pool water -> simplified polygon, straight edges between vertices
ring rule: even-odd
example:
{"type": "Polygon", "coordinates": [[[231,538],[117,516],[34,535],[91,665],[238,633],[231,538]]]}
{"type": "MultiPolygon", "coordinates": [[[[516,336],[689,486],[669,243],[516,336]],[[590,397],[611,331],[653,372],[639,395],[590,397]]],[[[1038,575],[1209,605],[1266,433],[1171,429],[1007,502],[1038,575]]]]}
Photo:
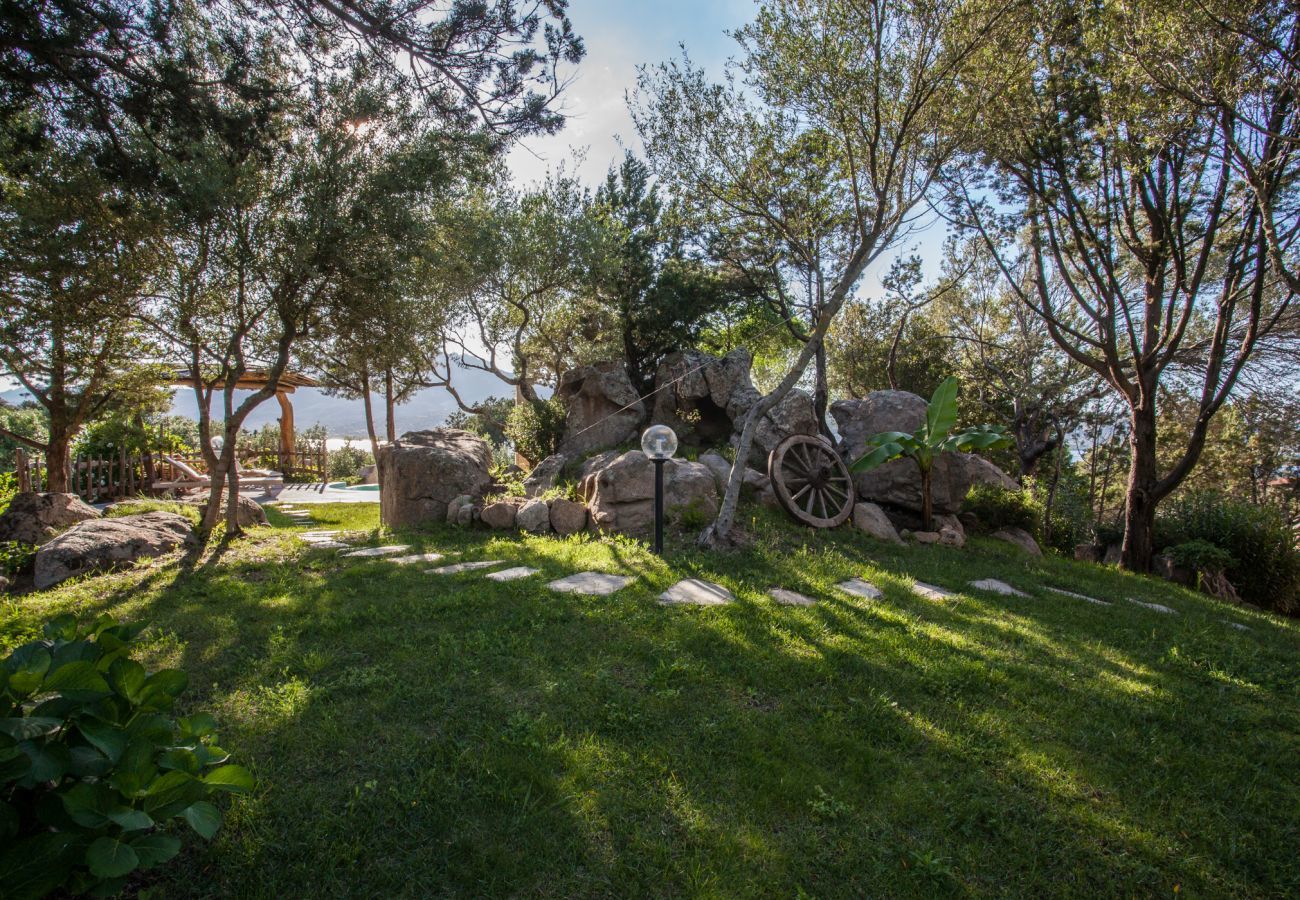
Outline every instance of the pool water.
{"type": "Polygon", "coordinates": [[[341,481],[327,484],[329,488],[335,490],[359,491],[368,492],[379,492],[379,484],[367,484],[349,485],[345,482],[341,481]]]}

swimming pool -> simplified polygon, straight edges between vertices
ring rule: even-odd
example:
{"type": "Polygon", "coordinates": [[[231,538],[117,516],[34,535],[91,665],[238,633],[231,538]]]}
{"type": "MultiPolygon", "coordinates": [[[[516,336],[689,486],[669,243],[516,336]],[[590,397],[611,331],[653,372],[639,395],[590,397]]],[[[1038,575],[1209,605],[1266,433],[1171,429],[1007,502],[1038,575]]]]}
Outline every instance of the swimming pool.
{"type": "Polygon", "coordinates": [[[380,488],[378,484],[365,484],[349,485],[345,482],[341,481],[327,484],[329,488],[335,490],[342,490],[364,492],[378,492],[380,488]]]}

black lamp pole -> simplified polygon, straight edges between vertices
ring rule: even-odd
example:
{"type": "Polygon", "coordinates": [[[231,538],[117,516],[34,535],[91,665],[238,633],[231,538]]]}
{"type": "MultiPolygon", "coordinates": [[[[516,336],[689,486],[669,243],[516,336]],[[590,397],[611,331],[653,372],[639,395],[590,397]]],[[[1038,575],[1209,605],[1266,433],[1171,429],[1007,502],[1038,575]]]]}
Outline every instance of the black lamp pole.
{"type": "Polygon", "coordinates": [[[655,468],[655,528],[654,551],[655,555],[662,555],[663,547],[663,523],[664,515],[663,500],[664,470],[665,458],[652,458],[655,468]]]}

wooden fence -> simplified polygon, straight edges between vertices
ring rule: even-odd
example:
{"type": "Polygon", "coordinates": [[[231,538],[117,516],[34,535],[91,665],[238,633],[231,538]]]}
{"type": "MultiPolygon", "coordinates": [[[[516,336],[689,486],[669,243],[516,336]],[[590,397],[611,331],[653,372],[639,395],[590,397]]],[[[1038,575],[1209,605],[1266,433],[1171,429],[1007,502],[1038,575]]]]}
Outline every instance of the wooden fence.
{"type": "MultiPolygon", "coordinates": [[[[69,464],[69,491],[91,503],[106,502],[136,495],[158,493],[153,485],[187,480],[187,474],[166,457],[200,473],[207,473],[207,464],[201,456],[156,453],[128,454],[124,450],[115,455],[74,455],[69,464]]],[[[300,445],[293,453],[248,448],[236,451],[236,460],[241,468],[282,473],[285,482],[310,482],[326,480],[328,471],[328,452],[323,445],[300,445]]],[[[19,449],[15,452],[15,472],[19,491],[42,491],[48,487],[47,469],[42,454],[19,449]]]]}

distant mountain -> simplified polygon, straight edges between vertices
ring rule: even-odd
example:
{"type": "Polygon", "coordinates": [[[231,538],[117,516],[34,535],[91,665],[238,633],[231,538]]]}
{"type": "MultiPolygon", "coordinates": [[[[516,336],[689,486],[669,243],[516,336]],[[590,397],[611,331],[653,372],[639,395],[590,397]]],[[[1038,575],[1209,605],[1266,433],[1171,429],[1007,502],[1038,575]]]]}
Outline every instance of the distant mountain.
{"type": "MultiPolygon", "coordinates": [[[[329,396],[319,389],[300,388],[290,395],[294,411],[295,426],[300,431],[316,424],[323,425],[330,436],[363,438],[367,435],[362,401],[329,396]]],[[[409,401],[396,408],[397,433],[438,426],[458,408],[456,402],[443,388],[430,388],[419,392],[409,401]]],[[[453,375],[453,383],[466,403],[475,404],[492,396],[513,397],[514,389],[489,373],[474,369],[456,368],[453,375]]],[[[246,420],[245,430],[255,430],[278,420],[280,413],[279,404],[272,398],[258,406],[246,420]]],[[[197,406],[191,388],[178,388],[173,393],[172,413],[197,419],[197,406]]],[[[0,391],[0,399],[17,406],[32,397],[23,388],[0,391]]],[[[377,395],[373,399],[376,428],[382,433],[384,412],[381,399],[377,395]]],[[[237,391],[237,403],[249,392],[237,391]]],[[[214,413],[218,412],[220,400],[214,397],[214,413]]],[[[550,395],[548,390],[538,389],[543,396],[550,395]]]]}

